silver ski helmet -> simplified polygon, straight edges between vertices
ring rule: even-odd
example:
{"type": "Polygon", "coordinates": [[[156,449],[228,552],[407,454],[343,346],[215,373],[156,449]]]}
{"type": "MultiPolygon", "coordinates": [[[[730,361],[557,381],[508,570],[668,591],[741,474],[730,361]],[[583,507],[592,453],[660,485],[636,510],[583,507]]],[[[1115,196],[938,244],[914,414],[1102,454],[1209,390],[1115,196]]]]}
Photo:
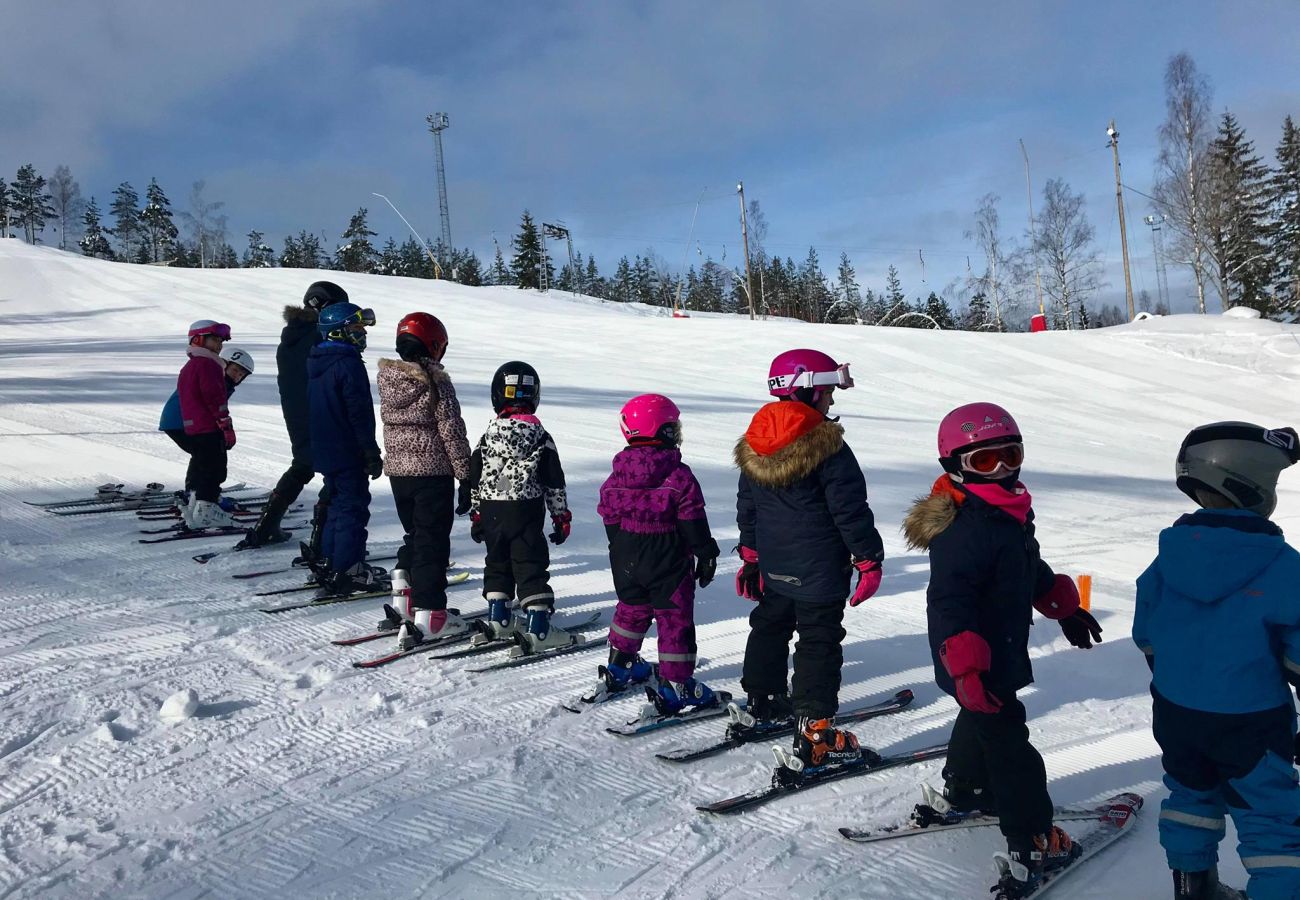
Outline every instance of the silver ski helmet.
{"type": "Polygon", "coordinates": [[[1230,421],[1207,424],[1193,429],[1182,442],[1176,462],[1176,482],[1179,489],[1199,503],[1196,493],[1197,489],[1208,490],[1220,495],[1237,507],[1268,517],[1276,507],[1276,484],[1281,471],[1300,461],[1300,438],[1294,428],[1267,429],[1251,423],[1230,421]]]}

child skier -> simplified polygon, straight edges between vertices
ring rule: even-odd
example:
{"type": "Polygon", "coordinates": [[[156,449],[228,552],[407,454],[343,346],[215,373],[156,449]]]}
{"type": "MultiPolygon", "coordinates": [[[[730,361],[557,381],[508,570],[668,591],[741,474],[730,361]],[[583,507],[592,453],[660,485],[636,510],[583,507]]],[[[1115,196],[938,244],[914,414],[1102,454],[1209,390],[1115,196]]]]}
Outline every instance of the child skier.
{"type": "Polygon", "coordinates": [[[1015,694],[1034,680],[1027,647],[1033,608],[1059,623],[1070,644],[1086,650],[1102,638],[1097,622],[1080,604],[1078,592],[1069,576],[1055,574],[1040,557],[1029,493],[1019,479],[1024,453],[1021,433],[1009,413],[992,403],[976,403],[956,408],[944,417],[938,429],[939,461],[944,470],[928,496],[918,499],[903,523],[909,547],[930,552],[930,580],[927,591],[928,630],[938,686],[956,698],[961,707],[951,734],[943,795],[956,813],[980,810],[997,813],[1014,869],[1000,884],[1001,896],[1020,897],[1035,889],[1044,871],[1065,865],[1081,852],[1064,831],[1052,825],[1053,811],[1042,758],[1029,741],[1025,708],[1015,694]]]}
{"type": "Polygon", "coordinates": [[[227,451],[235,445],[236,438],[227,405],[228,398],[224,376],[226,364],[218,354],[231,335],[229,325],[204,319],[192,324],[189,331],[188,359],[177,378],[177,390],[183,430],[188,442],[191,459],[186,482],[193,488],[184,518],[188,527],[199,528],[233,524],[233,518],[218,506],[221,485],[227,474],[227,451]]]}
{"type": "MultiPolygon", "coordinates": [[[[306,291],[301,306],[287,305],[283,311],[284,325],[276,355],[278,389],[282,411],[291,444],[292,463],[279,480],[261,517],[240,543],[243,547],[257,547],[283,541],[288,537],[280,527],[283,516],[314,476],[310,439],[307,363],[310,350],[322,340],[317,325],[319,312],[331,305],[350,302],[346,291],[333,282],[319,281],[311,284],[306,291]]],[[[320,556],[320,542],[329,503],[329,492],[323,489],[314,508],[311,533],[303,559],[320,556]]]]}
{"type": "Polygon", "coordinates": [[[603,690],[613,694],[650,678],[654,669],[637,655],[652,620],[658,631],[658,684],[646,690],[661,715],[673,715],[688,706],[709,706],[718,702],[716,693],[693,677],[696,649],[693,608],[696,582],[702,589],[713,580],[719,549],[709,530],[701,487],[689,467],[682,462],[680,412],[671,399],[653,393],[632,398],[620,412],[620,428],[628,446],[615,456],[611,474],[601,487],[598,512],[608,533],[611,567],[618,601],[608,639],[610,647],[608,665],[599,667],[603,690]]]}
{"type": "Polygon", "coordinates": [[[501,366],[492,377],[491,398],[496,415],[471,456],[469,482],[471,494],[471,538],[485,545],[484,596],[489,605],[488,630],[478,638],[497,639],[517,634],[529,652],[568,645],[573,639],[569,633],[550,625],[555,599],[549,585],[549,553],[544,535],[546,513],[551,517],[550,542],[560,545],[569,537],[572,517],[567,505],[564,475],[554,442],[535,415],[540,400],[541,382],[533,366],[514,360],[501,366]],[[526,629],[521,633],[510,607],[515,595],[526,616],[526,629]]]}
{"type": "Polygon", "coordinates": [[[853,734],[833,727],[841,678],[844,600],[855,606],[872,596],[880,585],[883,545],[868,504],[864,477],[837,421],[827,416],[835,390],[854,386],[847,367],[816,350],[797,349],[780,354],[770,364],[768,392],[778,399],[760,408],[734,450],[740,473],[736,508],[743,565],[735,580],[738,595],[754,601],[741,683],[749,697],[745,722],[797,719],[792,767],[840,765],[859,761],[863,755],[853,734]],[[800,636],[794,652],[793,692],[788,694],[786,680],[789,643],[796,629],[800,636]],[[850,574],[857,569],[857,585],[850,589],[850,574]]]}
{"type": "Polygon", "coordinates": [[[1272,430],[1241,422],[1221,422],[1194,428],[1182,442],[1176,462],[1176,485],[1202,508],[1181,518],[1159,535],[1159,554],[1138,580],[1133,636],[1152,669],[1153,731],[1161,750],[1169,796],[1163,803],[1158,829],[1179,898],[1239,898],[1245,896],[1217,882],[1217,847],[1225,832],[1225,811],[1234,818],[1251,900],[1277,900],[1300,897],[1300,794],[1291,760],[1297,755],[1295,710],[1288,686],[1300,686],[1300,554],[1285,542],[1281,530],[1271,522],[1280,471],[1300,461],[1300,439],[1291,427],[1272,430]]]}
{"type": "Polygon", "coordinates": [[[313,564],[319,582],[334,594],[373,590],[388,583],[385,570],[364,563],[370,496],[366,478],[376,479],[383,474],[383,462],[375,436],[375,418],[368,376],[361,355],[367,340],[366,326],[375,324],[374,312],[349,303],[336,303],[322,310],[316,323],[323,340],[311,350],[308,361],[308,388],[311,446],[314,469],[322,473],[330,498],[330,511],[321,536],[321,555],[313,564]]]}
{"type": "MultiPolygon", "coordinates": [[[[202,458],[203,444],[202,438],[196,445],[193,439],[185,433],[179,388],[171,396],[164,407],[160,418],[159,429],[168,435],[183,451],[192,456],[186,475],[185,488],[192,495],[182,512],[182,518],[187,527],[201,527],[191,525],[196,498],[194,494],[194,479],[202,458]],[[199,454],[194,454],[197,446],[199,454]]],[[[224,368],[224,383],[227,401],[237,387],[255,369],[251,355],[241,348],[224,345],[219,355],[224,368]]],[[[223,508],[220,515],[208,512],[213,521],[209,525],[225,526],[234,524],[234,520],[223,508]]],[[[225,479],[224,466],[218,484],[225,479]]]]}
{"type": "MultiPolygon", "coordinates": [[[[447,636],[468,630],[465,621],[447,611],[446,571],[450,558],[450,537],[454,516],[454,478],[467,485],[470,452],[455,388],[441,362],[449,343],[445,326],[435,317],[422,311],[406,315],[397,326],[396,348],[401,360],[380,359],[378,381],[386,455],[385,466],[405,536],[393,574],[394,606],[404,617],[398,643],[405,650],[426,638],[447,636]]],[[[466,501],[462,513],[468,511],[468,492],[465,488],[466,501]]]]}

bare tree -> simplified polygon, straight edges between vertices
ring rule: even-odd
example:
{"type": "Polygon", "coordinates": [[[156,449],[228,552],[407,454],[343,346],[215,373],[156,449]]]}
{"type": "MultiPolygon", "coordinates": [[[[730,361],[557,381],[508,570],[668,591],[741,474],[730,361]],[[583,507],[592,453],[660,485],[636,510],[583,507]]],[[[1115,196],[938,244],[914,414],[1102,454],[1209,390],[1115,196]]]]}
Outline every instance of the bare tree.
{"type": "Polygon", "coordinates": [[[80,188],[66,165],[58,165],[48,183],[48,189],[60,235],[60,249],[68,250],[69,238],[76,235],[70,233],[70,228],[74,233],[85,210],[85,203],[81,196],[80,188]]]}
{"type": "Polygon", "coordinates": [[[1165,74],[1167,117],[1159,132],[1160,145],[1154,194],[1174,233],[1172,247],[1175,258],[1191,268],[1196,287],[1199,312],[1206,313],[1205,291],[1208,274],[1208,237],[1206,221],[1210,192],[1208,173],[1211,127],[1209,116],[1211,92],[1208,80],[1199,73],[1188,53],[1179,53],[1170,59],[1165,74]]]}
{"type": "Polygon", "coordinates": [[[181,212],[180,216],[190,235],[198,255],[200,267],[205,268],[209,262],[215,262],[218,253],[226,243],[227,217],[219,212],[226,205],[220,201],[208,201],[202,196],[206,186],[205,181],[200,180],[193,183],[189,201],[190,210],[181,212]]]}
{"type": "Polygon", "coordinates": [[[1061,178],[1048,179],[1044,188],[1044,199],[1032,245],[1032,252],[1044,274],[1043,289],[1054,307],[1058,318],[1070,329],[1082,324],[1080,317],[1087,299],[1099,286],[1099,253],[1094,244],[1095,230],[1086,218],[1083,193],[1075,194],[1061,178]]]}
{"type": "Polygon", "coordinates": [[[973,239],[985,256],[986,268],[984,274],[973,279],[973,292],[984,294],[990,301],[993,320],[999,331],[1005,328],[1006,315],[1010,311],[1004,283],[1008,273],[1008,254],[1000,235],[1000,219],[997,206],[1000,200],[998,195],[990,193],[981,198],[975,216],[975,227],[965,233],[966,239],[973,239]]]}

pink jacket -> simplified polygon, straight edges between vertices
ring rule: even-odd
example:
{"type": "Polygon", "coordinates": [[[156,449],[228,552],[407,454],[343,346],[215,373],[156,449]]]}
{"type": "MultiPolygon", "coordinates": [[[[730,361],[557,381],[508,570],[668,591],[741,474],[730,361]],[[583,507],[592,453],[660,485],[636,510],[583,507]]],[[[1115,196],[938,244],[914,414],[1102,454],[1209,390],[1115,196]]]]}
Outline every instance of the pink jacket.
{"type": "Polygon", "coordinates": [[[468,477],[470,453],[465,426],[454,387],[444,368],[431,360],[420,363],[382,358],[379,362],[378,385],[384,434],[385,473],[390,476],[453,476],[462,481],[468,477]]]}
{"type": "Polygon", "coordinates": [[[197,435],[223,430],[223,426],[229,427],[228,397],[225,380],[225,364],[216,353],[200,346],[191,346],[186,349],[189,359],[178,376],[177,388],[185,433],[189,435],[197,435]]]}

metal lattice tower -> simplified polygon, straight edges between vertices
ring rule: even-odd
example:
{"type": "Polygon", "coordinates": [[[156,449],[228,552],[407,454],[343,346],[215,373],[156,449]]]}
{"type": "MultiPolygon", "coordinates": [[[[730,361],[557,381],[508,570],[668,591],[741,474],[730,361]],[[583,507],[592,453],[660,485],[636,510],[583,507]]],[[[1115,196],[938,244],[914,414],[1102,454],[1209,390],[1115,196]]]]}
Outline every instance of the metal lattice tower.
{"type": "Polygon", "coordinates": [[[1156,271],[1158,300],[1167,310],[1169,303],[1167,274],[1163,244],[1163,224],[1167,217],[1163,214],[1146,215],[1144,220],[1150,227],[1152,231],[1153,246],[1156,271]]]}
{"type": "Polygon", "coordinates": [[[435,146],[441,227],[441,240],[445,253],[450,254],[452,250],[448,197],[447,191],[443,148],[441,134],[449,125],[449,119],[446,113],[435,113],[426,117],[435,146]]]}

